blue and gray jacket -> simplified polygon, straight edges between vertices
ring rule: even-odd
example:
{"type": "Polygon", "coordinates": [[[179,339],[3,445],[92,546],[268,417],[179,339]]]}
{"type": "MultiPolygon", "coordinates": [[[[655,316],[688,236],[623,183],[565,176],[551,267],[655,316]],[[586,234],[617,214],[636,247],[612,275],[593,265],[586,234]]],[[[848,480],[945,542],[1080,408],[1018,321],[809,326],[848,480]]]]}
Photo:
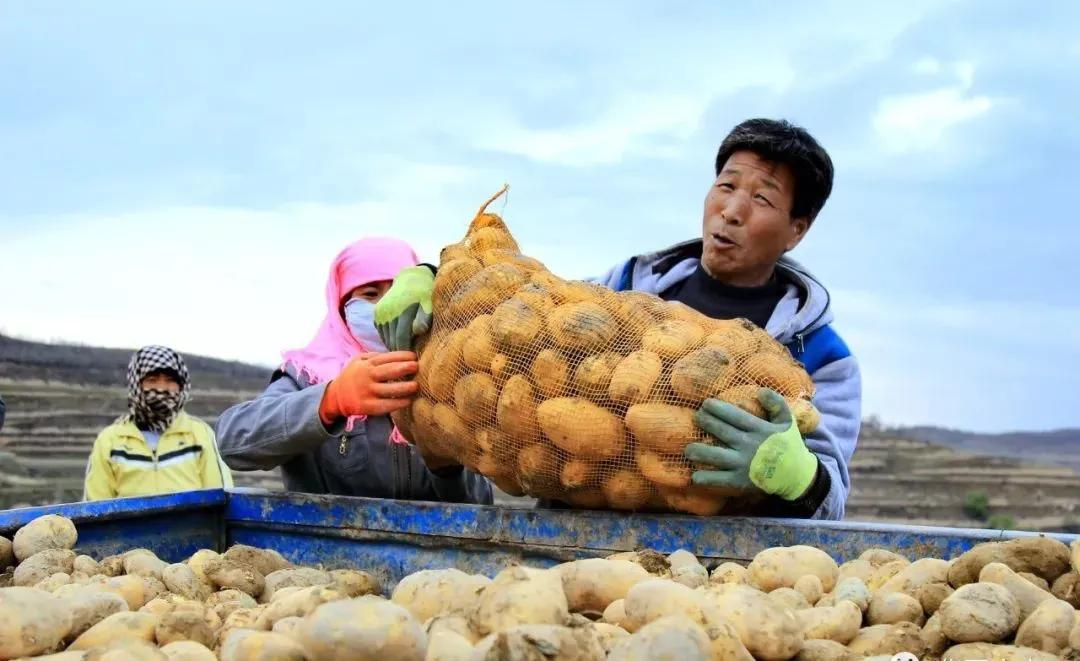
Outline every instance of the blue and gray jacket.
{"type": "MultiPolygon", "coordinates": [[[[861,378],[857,361],[847,346],[831,325],[833,319],[828,291],[806,269],[785,256],[777,264],[778,273],[788,282],[787,292],[777,305],[765,328],[776,340],[785,345],[811,376],[816,388],[813,403],[822,416],[818,428],[805,439],[808,448],[816,454],[823,469],[827,471],[831,486],[812,515],[816,519],[842,520],[850,485],[848,467],[855,449],[861,421],[861,378]]],[[[658,295],[689,277],[697,269],[702,253],[702,241],[698,239],[679,244],[655,253],[637,256],[617,265],[601,277],[590,280],[618,291],[636,290],[658,295]]]]}

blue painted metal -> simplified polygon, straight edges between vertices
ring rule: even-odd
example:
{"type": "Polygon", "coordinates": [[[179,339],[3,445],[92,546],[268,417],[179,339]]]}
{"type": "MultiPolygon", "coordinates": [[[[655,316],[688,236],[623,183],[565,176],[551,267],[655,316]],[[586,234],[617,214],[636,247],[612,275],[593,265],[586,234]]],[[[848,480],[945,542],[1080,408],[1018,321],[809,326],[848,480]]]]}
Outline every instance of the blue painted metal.
{"type": "Polygon", "coordinates": [[[76,525],[78,531],[77,552],[99,558],[135,548],[148,548],[164,560],[173,562],[182,560],[201,548],[219,549],[223,538],[222,513],[227,495],[221,490],[206,490],[147,497],[130,498],[0,511],[0,534],[9,537],[20,527],[40,516],[52,513],[70,518],[76,525]]]}
{"type": "MultiPolygon", "coordinates": [[[[422,569],[453,566],[471,572],[491,575],[517,562],[542,567],[573,559],[647,547],[665,553],[681,548],[690,549],[708,565],[727,560],[747,561],[763,548],[801,544],[817,546],[844,562],[870,547],[893,549],[912,557],[952,558],[980,542],[1030,535],[1034,533],[801,520],[757,519],[512,508],[327,496],[238,489],[227,492],[208,491],[0,512],[0,534],[8,534],[39,515],[53,513],[72,517],[79,529],[79,551],[98,557],[137,547],[149,548],[166,560],[179,561],[200,548],[222,549],[236,542],[275,549],[295,562],[332,568],[356,567],[375,573],[389,590],[403,576],[422,569]]],[[[1080,537],[1076,535],[1051,535],[1067,543],[1080,537]]]]}

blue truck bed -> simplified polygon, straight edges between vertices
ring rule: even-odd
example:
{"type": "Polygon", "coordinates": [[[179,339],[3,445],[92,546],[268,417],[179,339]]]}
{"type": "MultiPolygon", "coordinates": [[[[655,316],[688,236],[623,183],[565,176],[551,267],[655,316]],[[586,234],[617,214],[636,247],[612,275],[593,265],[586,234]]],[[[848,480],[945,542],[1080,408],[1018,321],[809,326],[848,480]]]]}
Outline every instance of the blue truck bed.
{"type": "MultiPolygon", "coordinates": [[[[515,562],[544,567],[568,560],[646,548],[666,553],[682,548],[693,551],[707,566],[726,560],[747,561],[767,547],[806,544],[823,549],[839,561],[851,559],[870,546],[892,549],[912,557],[950,558],[981,542],[1037,534],[1024,532],[779,519],[706,517],[590,511],[545,510],[357,498],[237,489],[199,491],[158,496],[0,511],[0,534],[9,537],[21,526],[43,514],[61,514],[74,520],[79,532],[77,551],[99,558],[134,548],[148,548],[168,562],[181,561],[200,548],[223,550],[234,542],[275,549],[293,562],[330,568],[359,568],[377,575],[388,589],[404,576],[421,569],[455,567],[464,571],[492,575],[515,562]]],[[[1069,543],[1080,535],[1050,535],[1069,543]]]]}

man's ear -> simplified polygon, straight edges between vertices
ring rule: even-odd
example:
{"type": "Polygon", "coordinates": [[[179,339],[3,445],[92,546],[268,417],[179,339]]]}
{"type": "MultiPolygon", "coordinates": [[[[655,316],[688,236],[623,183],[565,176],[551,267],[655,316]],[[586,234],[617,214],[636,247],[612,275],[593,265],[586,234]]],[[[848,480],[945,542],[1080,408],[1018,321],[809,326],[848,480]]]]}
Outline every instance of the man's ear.
{"type": "Polygon", "coordinates": [[[791,233],[788,241],[785,247],[785,251],[791,251],[799,244],[809,230],[811,223],[809,218],[801,217],[803,218],[793,218],[791,221],[791,233]]]}

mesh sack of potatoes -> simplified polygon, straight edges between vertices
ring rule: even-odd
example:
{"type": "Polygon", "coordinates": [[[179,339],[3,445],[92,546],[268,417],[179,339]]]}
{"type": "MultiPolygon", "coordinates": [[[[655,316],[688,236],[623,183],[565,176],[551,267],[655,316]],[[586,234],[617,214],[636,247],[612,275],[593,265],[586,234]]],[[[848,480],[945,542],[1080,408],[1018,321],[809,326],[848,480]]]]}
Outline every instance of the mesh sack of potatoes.
{"type": "Polygon", "coordinates": [[[694,413],[705,398],[721,398],[764,418],[756,393],[764,385],[785,396],[804,435],[816,427],[819,415],[811,403],[814,384],[784,346],[747,320],[713,320],[683,305],[639,292],[616,292],[596,284],[563,280],[523,253],[499,215],[486,212],[490,199],[473,219],[463,240],[443,249],[433,291],[433,329],[419,342],[419,394],[410,407],[395,414],[395,421],[406,437],[440,456],[451,457],[487,477],[507,493],[559,500],[579,507],[633,510],[670,510],[701,514],[733,513],[752,503],[751,493],[691,487],[690,477],[695,467],[681,455],[686,443],[710,441],[694,422],[694,413]]]}

